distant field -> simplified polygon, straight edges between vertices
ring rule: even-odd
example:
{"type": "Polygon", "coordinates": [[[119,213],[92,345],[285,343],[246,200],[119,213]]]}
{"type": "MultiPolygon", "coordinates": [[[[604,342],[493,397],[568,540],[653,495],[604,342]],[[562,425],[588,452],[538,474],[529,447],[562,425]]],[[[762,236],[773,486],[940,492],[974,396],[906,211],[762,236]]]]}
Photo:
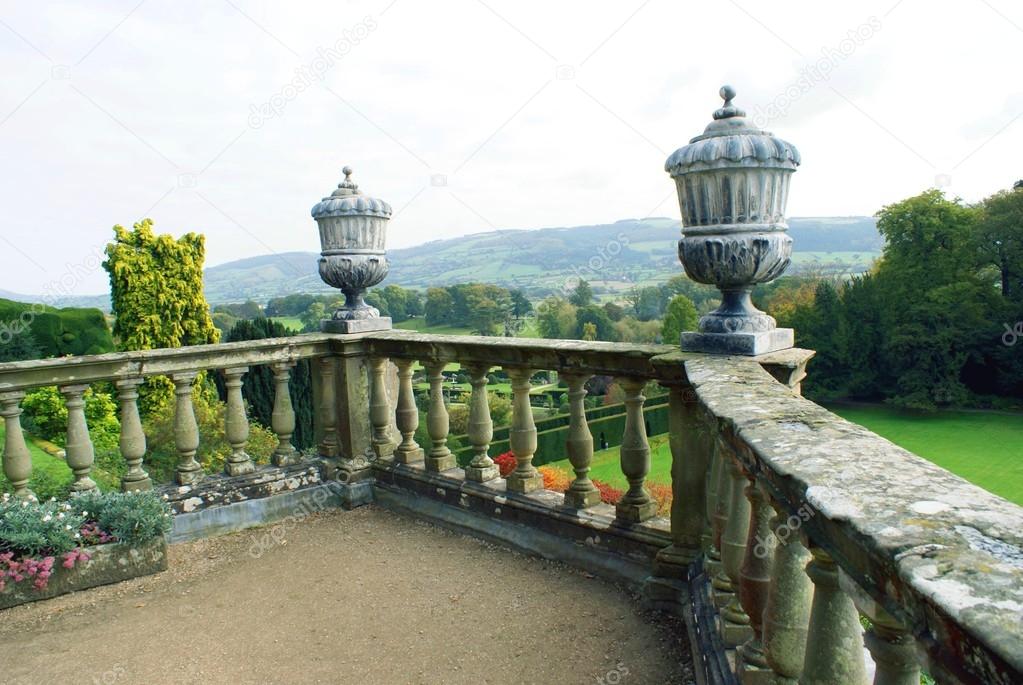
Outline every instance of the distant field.
{"type": "Polygon", "coordinates": [[[398,329],[418,331],[422,333],[433,334],[458,335],[469,335],[473,332],[468,328],[443,325],[431,326],[427,325],[424,318],[418,317],[394,324],[394,327],[398,329]]]}
{"type": "Polygon", "coordinates": [[[855,407],[838,405],[827,407],[833,412],[872,431],[985,489],[1023,506],[1023,415],[983,412],[948,411],[931,414],[910,413],[883,406],[855,407]]]}

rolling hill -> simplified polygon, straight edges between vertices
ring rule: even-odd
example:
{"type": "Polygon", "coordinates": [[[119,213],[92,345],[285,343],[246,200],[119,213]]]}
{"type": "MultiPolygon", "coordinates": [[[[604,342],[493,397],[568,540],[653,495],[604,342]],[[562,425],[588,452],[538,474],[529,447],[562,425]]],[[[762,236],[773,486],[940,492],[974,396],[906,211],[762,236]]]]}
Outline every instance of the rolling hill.
{"type": "MultiPolygon", "coordinates": [[[[627,290],[637,285],[659,283],[680,272],[675,245],[678,238],[678,221],[669,218],[623,219],[611,224],[529,230],[502,230],[428,242],[414,247],[390,250],[391,271],[386,282],[408,287],[425,287],[473,281],[488,282],[518,288],[540,296],[579,276],[608,291],[627,290]]],[[[207,297],[212,304],[253,300],[261,303],[272,297],[299,292],[322,293],[335,292],[319,280],[316,252],[289,252],[243,259],[208,268],[205,275],[207,297]]],[[[873,218],[865,217],[789,218],[795,250],[792,271],[811,268],[856,273],[866,269],[884,245],[873,218]]]]}

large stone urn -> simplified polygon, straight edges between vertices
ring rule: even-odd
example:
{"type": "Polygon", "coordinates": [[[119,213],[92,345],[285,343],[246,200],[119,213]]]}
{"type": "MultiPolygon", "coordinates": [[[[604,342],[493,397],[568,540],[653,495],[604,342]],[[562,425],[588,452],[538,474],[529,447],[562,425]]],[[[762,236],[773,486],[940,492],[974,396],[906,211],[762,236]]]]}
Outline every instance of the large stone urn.
{"type": "Polygon", "coordinates": [[[664,167],[675,181],[682,215],[682,238],[678,244],[679,257],[688,276],[697,282],[715,285],[722,293],[721,307],[701,318],[698,332],[683,332],[680,342],[683,350],[715,353],[757,355],[794,346],[793,329],[778,329],[774,318],[754,308],[749,295],[754,286],[778,278],[790,264],[792,241],[786,232],[785,212],[790,177],[801,161],[795,146],[755,127],[732,102],[736,92],[727,84],[719,90],[725,104],[713,113],[713,119],[703,133],[669,156],[664,167]]]}
{"type": "Polygon", "coordinates": [[[388,203],[364,195],[351,179],[352,169],[346,166],[343,170],[345,178],[329,196],[324,198],[312,208],[311,213],[318,225],[321,244],[321,256],[318,263],[320,276],[325,283],[342,291],[345,297],[345,304],[332,313],[332,317],[321,322],[323,332],[346,333],[391,329],[391,318],[380,316],[380,311],[363,301],[367,289],[380,283],[386,276],[389,268],[385,249],[387,224],[391,215],[391,208],[388,203]]]}

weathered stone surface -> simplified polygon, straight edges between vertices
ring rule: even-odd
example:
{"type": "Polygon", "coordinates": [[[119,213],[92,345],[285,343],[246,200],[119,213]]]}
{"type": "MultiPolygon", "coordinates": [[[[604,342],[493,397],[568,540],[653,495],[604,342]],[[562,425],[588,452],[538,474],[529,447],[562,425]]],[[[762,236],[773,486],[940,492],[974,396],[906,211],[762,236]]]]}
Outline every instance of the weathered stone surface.
{"type": "Polygon", "coordinates": [[[134,547],[121,543],[112,543],[84,548],[91,558],[86,562],[78,562],[73,569],[66,569],[56,563],[46,588],[40,591],[35,589],[31,582],[9,583],[0,593],[0,610],[28,602],[51,598],[67,593],[113,583],[166,570],[167,566],[167,544],[162,536],[143,545],[134,547]]]}
{"type": "Polygon", "coordinates": [[[188,514],[211,508],[254,499],[263,498],[290,491],[294,491],[318,485],[323,482],[323,465],[317,460],[280,467],[264,466],[250,473],[238,476],[210,476],[197,485],[173,485],[160,487],[160,492],[166,496],[174,514],[188,514]]]}
{"type": "Polygon", "coordinates": [[[392,321],[391,317],[374,317],[376,318],[358,319],[326,319],[321,321],[321,330],[326,333],[346,334],[359,333],[388,330],[392,329],[392,321]]]}
{"type": "Polygon", "coordinates": [[[767,485],[772,496],[792,512],[807,504],[813,509],[800,530],[828,552],[846,573],[899,622],[914,627],[914,635],[928,651],[930,672],[946,672],[966,681],[1005,684],[1023,680],[1023,621],[1023,567],[1018,556],[1023,548],[1023,509],[987,492],[796,395],[774,381],[756,362],[704,357],[687,361],[684,368],[701,402],[716,416],[719,429],[735,448],[740,459],[767,485]]]}

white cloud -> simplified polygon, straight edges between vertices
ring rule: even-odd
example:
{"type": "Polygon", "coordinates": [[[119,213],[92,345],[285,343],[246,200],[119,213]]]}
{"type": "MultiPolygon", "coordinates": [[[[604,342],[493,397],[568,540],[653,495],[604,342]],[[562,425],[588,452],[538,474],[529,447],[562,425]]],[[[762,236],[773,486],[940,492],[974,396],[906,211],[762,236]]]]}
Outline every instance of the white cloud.
{"type": "MultiPolygon", "coordinates": [[[[586,224],[651,214],[678,216],[670,181],[661,170],[665,155],[701,131],[718,105],[717,87],[730,81],[748,112],[770,103],[826,52],[874,16],[881,26],[767,126],[802,150],[805,164],[794,180],[789,212],[792,216],[865,214],[931,186],[939,172],[951,175],[950,192],[973,201],[1010,184],[1019,173],[1012,151],[1023,146],[1023,90],[1010,76],[1023,51],[1023,11],[1004,0],[967,7],[908,0],[822,6],[811,2],[642,3],[539,3],[372,1],[295,3],[128,0],[103,6],[45,2],[0,4],[0,77],[0,147],[4,169],[0,288],[36,293],[107,240],[113,223],[129,224],[148,212],[164,232],[204,231],[211,264],[272,251],[316,250],[318,238],[307,210],[340,180],[340,166],[351,164],[363,189],[402,209],[392,222],[389,241],[395,247],[497,227],[522,228],[586,224]],[[323,83],[290,95],[283,89],[325,49],[336,45],[369,17],[375,26],[324,72],[323,83]],[[251,108],[275,99],[283,107],[256,129],[249,126],[251,108]],[[430,185],[435,174],[447,176],[447,186],[430,185]]],[[[101,270],[81,279],[77,293],[98,292],[106,286],[101,270]]]]}

